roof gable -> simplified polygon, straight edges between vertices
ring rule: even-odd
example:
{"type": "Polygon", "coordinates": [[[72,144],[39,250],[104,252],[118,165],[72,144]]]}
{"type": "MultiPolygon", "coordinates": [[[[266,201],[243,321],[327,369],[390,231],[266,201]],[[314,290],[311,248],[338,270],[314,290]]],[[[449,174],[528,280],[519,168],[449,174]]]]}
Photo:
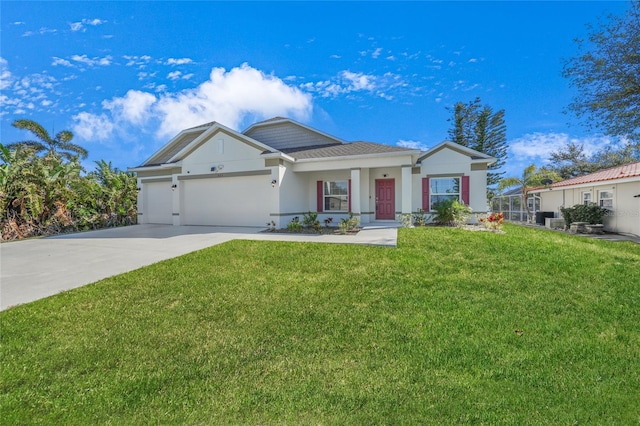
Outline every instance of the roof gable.
{"type": "Polygon", "coordinates": [[[435,146],[429,150],[418,159],[419,162],[445,149],[449,149],[456,152],[469,157],[473,162],[478,163],[485,163],[490,164],[496,161],[496,159],[488,155],[475,150],[453,142],[449,141],[445,141],[435,146]]]}
{"type": "Polygon", "coordinates": [[[181,132],[141,165],[140,167],[171,163],[174,163],[183,159],[200,146],[218,133],[222,132],[259,150],[265,152],[273,152],[272,148],[261,143],[249,137],[224,126],[216,122],[213,122],[193,128],[185,130],[181,132]]]}
{"type": "Polygon", "coordinates": [[[326,145],[343,144],[345,141],[287,118],[277,117],[272,119],[257,123],[251,126],[242,133],[275,149],[283,151],[294,148],[307,147],[312,147],[326,145]]]}

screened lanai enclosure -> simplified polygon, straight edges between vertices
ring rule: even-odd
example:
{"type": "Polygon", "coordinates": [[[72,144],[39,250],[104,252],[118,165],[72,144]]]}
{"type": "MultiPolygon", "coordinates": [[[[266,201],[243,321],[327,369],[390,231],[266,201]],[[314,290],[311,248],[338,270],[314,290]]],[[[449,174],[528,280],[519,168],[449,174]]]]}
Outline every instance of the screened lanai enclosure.
{"type": "Polygon", "coordinates": [[[532,217],[528,219],[526,207],[523,202],[523,198],[521,189],[517,188],[496,196],[490,200],[490,207],[492,212],[503,212],[505,220],[516,222],[534,222],[536,218],[536,214],[540,209],[540,196],[536,194],[529,195],[528,199],[529,207],[532,217]]]}

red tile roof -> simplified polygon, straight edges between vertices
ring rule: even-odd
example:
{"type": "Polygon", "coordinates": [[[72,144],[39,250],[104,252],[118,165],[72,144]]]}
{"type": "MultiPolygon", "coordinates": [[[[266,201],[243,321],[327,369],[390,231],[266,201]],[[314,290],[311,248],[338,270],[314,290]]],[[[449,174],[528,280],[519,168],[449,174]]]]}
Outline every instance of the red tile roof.
{"type": "Polygon", "coordinates": [[[580,176],[552,184],[553,188],[600,182],[633,177],[640,177],[640,162],[625,165],[603,170],[586,175],[580,176]]]}

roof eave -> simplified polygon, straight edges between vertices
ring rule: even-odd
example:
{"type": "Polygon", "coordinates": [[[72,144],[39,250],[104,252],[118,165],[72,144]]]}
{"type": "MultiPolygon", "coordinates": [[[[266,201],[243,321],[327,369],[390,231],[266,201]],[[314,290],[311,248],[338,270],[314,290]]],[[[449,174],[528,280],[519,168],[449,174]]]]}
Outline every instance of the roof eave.
{"type": "Polygon", "coordinates": [[[389,157],[412,156],[412,163],[415,164],[415,158],[419,157],[420,151],[418,150],[412,150],[410,151],[400,151],[381,153],[360,154],[352,155],[348,155],[329,157],[322,157],[306,158],[296,159],[295,161],[299,163],[310,162],[335,161],[344,160],[374,158],[389,157]]]}
{"type": "Polygon", "coordinates": [[[143,166],[145,165],[134,167],[130,167],[126,170],[130,172],[150,171],[165,170],[169,169],[178,168],[182,166],[182,161],[171,163],[165,163],[157,165],[151,166],[143,166]]]}

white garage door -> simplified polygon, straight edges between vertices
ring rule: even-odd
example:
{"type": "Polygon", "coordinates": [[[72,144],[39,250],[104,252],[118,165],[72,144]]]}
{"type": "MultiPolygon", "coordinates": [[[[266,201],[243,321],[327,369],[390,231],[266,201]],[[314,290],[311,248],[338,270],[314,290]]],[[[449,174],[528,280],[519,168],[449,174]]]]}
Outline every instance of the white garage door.
{"type": "Polygon", "coordinates": [[[184,216],[183,220],[186,225],[250,226],[264,226],[270,219],[270,200],[275,191],[271,186],[269,175],[260,175],[258,176],[245,176],[223,177],[187,180],[183,181],[182,187],[183,193],[183,207],[181,211],[184,216]]]}
{"type": "Polygon", "coordinates": [[[143,223],[162,224],[172,224],[172,198],[171,181],[163,181],[161,182],[155,182],[143,183],[143,194],[144,200],[143,223]]]}

